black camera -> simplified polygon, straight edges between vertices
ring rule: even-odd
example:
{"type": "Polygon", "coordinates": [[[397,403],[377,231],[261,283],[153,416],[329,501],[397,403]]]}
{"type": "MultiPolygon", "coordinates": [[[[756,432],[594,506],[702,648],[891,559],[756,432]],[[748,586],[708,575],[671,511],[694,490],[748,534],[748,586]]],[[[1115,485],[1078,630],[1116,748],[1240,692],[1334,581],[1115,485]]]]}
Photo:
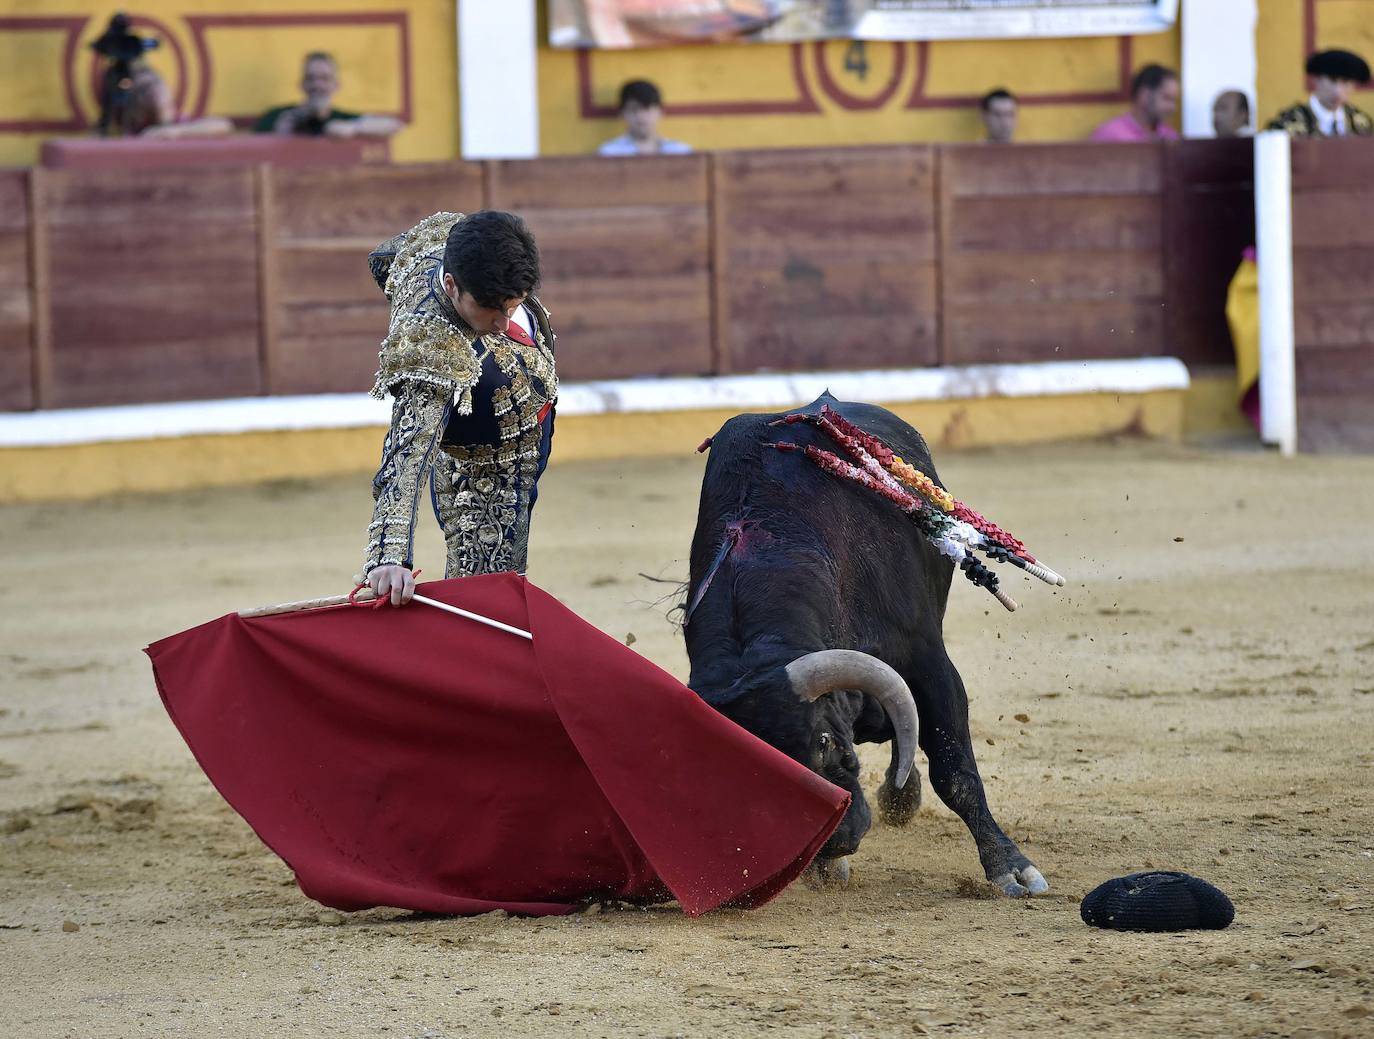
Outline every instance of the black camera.
{"type": "Polygon", "coordinates": [[[103,77],[100,92],[100,117],[97,129],[100,135],[126,134],[138,131],[131,125],[136,112],[132,63],[146,52],[159,46],[160,40],[138,36],[130,31],[130,19],[122,12],[113,16],[103,34],[90,45],[96,53],[108,59],[109,63],[103,77]]]}

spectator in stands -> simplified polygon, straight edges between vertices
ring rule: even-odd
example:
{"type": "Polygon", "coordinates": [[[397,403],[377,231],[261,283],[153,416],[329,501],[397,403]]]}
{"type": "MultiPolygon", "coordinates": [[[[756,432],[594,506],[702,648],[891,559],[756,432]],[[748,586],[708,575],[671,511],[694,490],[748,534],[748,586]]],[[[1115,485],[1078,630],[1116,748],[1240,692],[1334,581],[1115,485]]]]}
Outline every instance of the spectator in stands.
{"type": "Polygon", "coordinates": [[[1178,139],[1179,133],[1165,121],[1177,110],[1180,94],[1179,78],[1174,71],[1156,64],[1149,64],[1136,73],[1131,85],[1132,105],[1130,110],[1102,124],[1091,135],[1091,140],[1109,142],[1131,142],[1178,139]]]}
{"type": "Polygon", "coordinates": [[[1368,83],[1371,77],[1369,65],[1359,55],[1343,50],[1328,50],[1311,55],[1306,65],[1306,71],[1312,78],[1312,92],[1306,102],[1296,104],[1278,113],[1268,125],[1268,129],[1285,131],[1292,137],[1374,136],[1374,121],[1370,115],[1350,104],[1349,99],[1358,85],[1368,83]]]}
{"type": "Polygon", "coordinates": [[[998,88],[985,95],[980,102],[980,111],[985,130],[985,142],[990,143],[1012,143],[1015,133],[1018,114],[1018,107],[1016,97],[1006,89],[998,88]]]}
{"type": "Polygon", "coordinates": [[[603,156],[626,156],[668,154],[689,154],[693,149],[684,143],[659,136],[658,127],[662,114],[662,101],[660,92],[656,85],[646,80],[635,80],[624,83],[620,92],[618,111],[626,126],[626,133],[602,144],[597,152],[603,156]]]}
{"type": "Polygon", "coordinates": [[[304,61],[301,87],[306,99],[300,103],[283,105],[270,109],[261,116],[254,128],[255,132],[340,137],[366,136],[373,137],[389,137],[405,125],[399,120],[388,116],[362,114],[333,107],[333,99],[340,86],[336,60],[329,53],[316,51],[307,55],[304,61]]]}
{"type": "Polygon", "coordinates": [[[1239,90],[1226,90],[1217,95],[1213,103],[1212,118],[1216,138],[1232,138],[1246,136],[1251,134],[1249,101],[1246,94],[1239,90]]]}
{"type": "Polygon", "coordinates": [[[125,132],[145,138],[172,138],[222,136],[230,134],[233,130],[232,122],[222,117],[188,118],[178,111],[171,90],[159,74],[149,66],[144,65],[134,68],[132,79],[132,105],[126,110],[130,124],[125,132]]]}

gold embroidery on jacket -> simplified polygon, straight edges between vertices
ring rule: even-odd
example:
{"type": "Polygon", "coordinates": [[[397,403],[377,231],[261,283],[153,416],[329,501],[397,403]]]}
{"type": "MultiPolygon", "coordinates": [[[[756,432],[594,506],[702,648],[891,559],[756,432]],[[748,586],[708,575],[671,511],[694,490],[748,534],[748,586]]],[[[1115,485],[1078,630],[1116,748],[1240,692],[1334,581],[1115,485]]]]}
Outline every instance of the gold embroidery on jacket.
{"type": "MultiPolygon", "coordinates": [[[[1308,104],[1304,102],[1289,107],[1279,112],[1268,124],[1267,129],[1283,131],[1296,138],[1314,138],[1323,137],[1316,115],[1308,104]]],[[[1352,105],[1345,105],[1347,136],[1374,136],[1374,118],[1352,105]]]]}
{"type": "Polygon", "coordinates": [[[383,446],[383,461],[374,481],[375,506],[363,573],[385,563],[412,566],[414,525],[426,478],[432,479],[434,507],[447,543],[446,578],[526,568],[530,501],[538,473],[543,430],[538,414],[557,394],[557,379],[547,311],[533,295],[525,301],[535,318],[530,348],[500,333],[477,337],[458,317],[440,282],[443,250],[449,229],[462,216],[440,212],[380,247],[369,258],[371,270],[393,305],[391,325],[383,345],[373,395],[394,394],[392,424],[383,446]],[[497,445],[439,445],[451,414],[468,415],[473,411],[473,393],[488,357],[509,383],[493,389],[492,404],[499,435],[497,445]]]}
{"type": "Polygon", "coordinates": [[[449,390],[428,383],[407,381],[393,387],[394,398],[391,423],[383,444],[382,463],[373,481],[374,511],[369,527],[363,574],[380,565],[412,565],[413,536],[421,492],[432,466],[449,408],[449,390]]]}
{"type": "Polygon", "coordinates": [[[379,354],[379,367],[370,393],[380,399],[400,380],[427,382],[459,391],[459,414],[470,414],[471,398],[467,393],[480,376],[480,364],[474,351],[474,336],[458,316],[442,286],[442,256],[450,228],[464,217],[455,213],[435,213],[397,239],[393,239],[381,249],[398,248],[387,267],[384,291],[392,306],[389,328],[379,354]]]}

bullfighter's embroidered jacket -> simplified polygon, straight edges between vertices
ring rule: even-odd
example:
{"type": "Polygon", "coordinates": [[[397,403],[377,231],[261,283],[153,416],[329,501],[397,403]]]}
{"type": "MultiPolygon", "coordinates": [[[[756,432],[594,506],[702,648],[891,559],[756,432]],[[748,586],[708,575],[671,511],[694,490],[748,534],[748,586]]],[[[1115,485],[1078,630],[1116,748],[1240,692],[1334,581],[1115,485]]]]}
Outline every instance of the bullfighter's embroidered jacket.
{"type": "Polygon", "coordinates": [[[547,463],[552,439],[557,384],[553,335],[546,310],[533,295],[525,303],[533,318],[532,347],[503,334],[478,335],[457,313],[442,287],[442,259],[448,232],[462,214],[437,213],[375,249],[368,258],[372,273],[391,305],[390,325],[381,349],[372,396],[393,398],[391,422],[383,444],[381,465],[373,481],[374,510],[361,575],[384,563],[413,567],[414,529],[425,483],[447,544],[446,577],[526,569],[530,513],[536,500],[536,484],[547,463]]]}
{"type": "MultiPolygon", "coordinates": [[[[1280,111],[1266,127],[1270,130],[1282,130],[1296,138],[1322,137],[1317,117],[1308,103],[1302,102],[1280,111]]],[[[1344,108],[1348,136],[1374,136],[1374,118],[1359,108],[1346,104],[1344,108]]]]}

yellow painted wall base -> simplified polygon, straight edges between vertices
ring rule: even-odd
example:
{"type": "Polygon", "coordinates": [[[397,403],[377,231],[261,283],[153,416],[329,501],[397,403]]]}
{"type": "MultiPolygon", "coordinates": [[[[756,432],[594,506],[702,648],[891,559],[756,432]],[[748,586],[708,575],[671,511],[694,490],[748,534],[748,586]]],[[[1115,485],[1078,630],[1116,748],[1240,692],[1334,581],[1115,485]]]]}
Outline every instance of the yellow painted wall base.
{"type": "Polygon", "coordinates": [[[1190,385],[1185,398],[1184,434],[1189,437],[1231,433],[1255,433],[1253,428],[1238,408],[1235,368],[1223,366],[1218,368],[1200,370],[1195,368],[1190,371],[1190,385]]]}
{"type": "MultiPolygon", "coordinates": [[[[47,500],[81,500],[119,493],[141,493],[370,472],[378,463],[383,428],[366,428],[246,433],[0,450],[0,503],[47,500]]],[[[891,406],[892,410],[921,430],[936,451],[1061,440],[1126,433],[1179,440],[1184,431],[1184,391],[1160,391],[1141,394],[1097,394],[923,402],[891,406]]],[[[727,410],[559,417],[553,464],[606,458],[687,455],[735,412],[727,410]]]]}

